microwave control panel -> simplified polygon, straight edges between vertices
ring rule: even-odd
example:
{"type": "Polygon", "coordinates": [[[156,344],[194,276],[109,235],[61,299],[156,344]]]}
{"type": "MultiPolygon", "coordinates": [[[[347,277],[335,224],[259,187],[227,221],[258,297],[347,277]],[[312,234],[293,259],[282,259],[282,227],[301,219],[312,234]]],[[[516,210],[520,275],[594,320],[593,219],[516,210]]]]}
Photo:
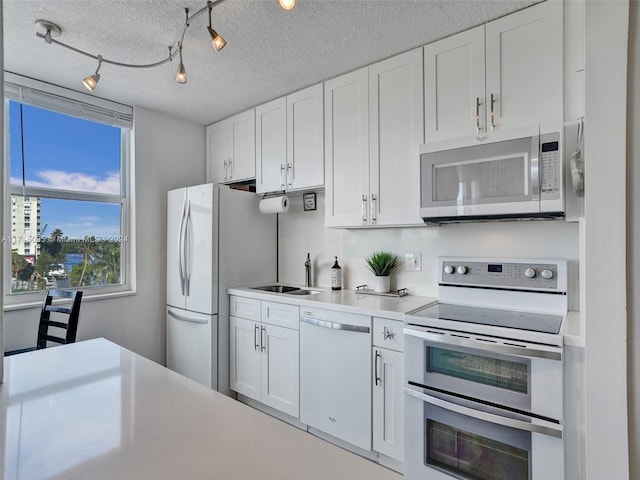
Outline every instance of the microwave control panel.
{"type": "Polygon", "coordinates": [[[544,134],[540,136],[540,162],[539,162],[541,173],[541,198],[542,200],[559,198],[562,180],[561,171],[561,161],[559,133],[553,133],[551,134],[544,134]]]}

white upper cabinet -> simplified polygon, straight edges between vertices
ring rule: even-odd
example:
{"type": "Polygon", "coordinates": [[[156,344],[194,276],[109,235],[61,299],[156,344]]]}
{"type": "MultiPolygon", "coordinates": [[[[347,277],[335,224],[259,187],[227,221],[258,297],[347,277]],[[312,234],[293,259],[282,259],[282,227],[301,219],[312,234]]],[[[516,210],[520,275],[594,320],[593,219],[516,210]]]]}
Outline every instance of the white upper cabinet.
{"type": "Polygon", "coordinates": [[[207,182],[220,183],[233,183],[248,180],[255,178],[255,110],[251,109],[216,123],[207,127],[206,133],[207,137],[207,159],[206,178],[207,182]]]}
{"type": "Polygon", "coordinates": [[[417,49],[374,64],[369,69],[369,117],[370,197],[369,204],[370,210],[369,225],[401,225],[424,224],[419,214],[420,194],[419,146],[424,142],[423,103],[423,76],[422,49],[417,49]]]}
{"type": "Polygon", "coordinates": [[[262,193],[281,190],[297,190],[321,186],[324,184],[323,117],[323,84],[319,84],[260,106],[256,108],[256,193],[262,193]]]}
{"type": "Polygon", "coordinates": [[[417,49],[325,82],[325,139],[326,225],[333,227],[379,226],[421,224],[419,213],[419,173],[418,148],[423,142],[423,80],[422,49],[417,49]]]}
{"type": "Polygon", "coordinates": [[[326,225],[336,227],[368,225],[368,210],[366,202],[369,190],[369,143],[368,122],[369,118],[368,69],[364,68],[325,82],[325,195],[326,225]]]}
{"type": "Polygon", "coordinates": [[[482,140],[493,132],[549,122],[561,122],[563,118],[563,12],[562,1],[549,0],[473,29],[425,46],[425,141],[430,142],[473,135],[482,140]]]}
{"type": "Polygon", "coordinates": [[[261,193],[284,190],[286,186],[285,172],[287,160],[286,141],[286,98],[282,97],[263,105],[256,107],[256,192],[261,193]]]}

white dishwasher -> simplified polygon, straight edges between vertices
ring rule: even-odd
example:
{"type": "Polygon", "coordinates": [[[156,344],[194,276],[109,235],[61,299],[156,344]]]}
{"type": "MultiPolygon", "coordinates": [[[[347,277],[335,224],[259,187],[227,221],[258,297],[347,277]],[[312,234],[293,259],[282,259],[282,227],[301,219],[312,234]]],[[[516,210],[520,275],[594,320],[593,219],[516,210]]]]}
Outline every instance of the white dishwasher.
{"type": "Polygon", "coordinates": [[[367,316],[305,307],[301,310],[300,327],[300,420],[310,426],[368,451],[372,448],[372,420],[371,337],[371,317],[367,316]]]}

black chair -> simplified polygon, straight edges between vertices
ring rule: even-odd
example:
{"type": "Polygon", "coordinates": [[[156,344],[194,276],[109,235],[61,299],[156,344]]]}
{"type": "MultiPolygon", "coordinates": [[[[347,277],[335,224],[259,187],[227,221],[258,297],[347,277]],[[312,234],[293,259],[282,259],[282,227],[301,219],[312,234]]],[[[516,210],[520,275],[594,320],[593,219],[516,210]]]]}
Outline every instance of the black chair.
{"type": "Polygon", "coordinates": [[[76,339],[80,308],[83,292],[79,291],[58,290],[52,289],[47,291],[41,310],[38,331],[36,347],[29,348],[6,352],[5,356],[46,348],[49,342],[64,344],[74,343],[76,339]],[[67,331],[64,337],[50,334],[49,330],[50,326],[67,331]],[[70,306],[54,305],[53,302],[56,299],[66,299],[72,302],[70,306]],[[51,314],[54,313],[53,320],[51,314]]]}

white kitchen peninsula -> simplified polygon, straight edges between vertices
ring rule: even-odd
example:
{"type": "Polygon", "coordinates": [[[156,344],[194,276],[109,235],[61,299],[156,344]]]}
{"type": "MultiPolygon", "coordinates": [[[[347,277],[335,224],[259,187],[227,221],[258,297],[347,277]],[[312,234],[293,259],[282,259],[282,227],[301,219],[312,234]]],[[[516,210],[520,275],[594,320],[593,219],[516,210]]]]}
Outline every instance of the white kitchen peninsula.
{"type": "Polygon", "coordinates": [[[401,479],[400,475],[341,449],[222,395],[104,339],[96,339],[4,358],[5,383],[0,386],[0,433],[2,441],[0,479],[173,479],[177,478],[200,479],[350,479],[401,479]]]}

